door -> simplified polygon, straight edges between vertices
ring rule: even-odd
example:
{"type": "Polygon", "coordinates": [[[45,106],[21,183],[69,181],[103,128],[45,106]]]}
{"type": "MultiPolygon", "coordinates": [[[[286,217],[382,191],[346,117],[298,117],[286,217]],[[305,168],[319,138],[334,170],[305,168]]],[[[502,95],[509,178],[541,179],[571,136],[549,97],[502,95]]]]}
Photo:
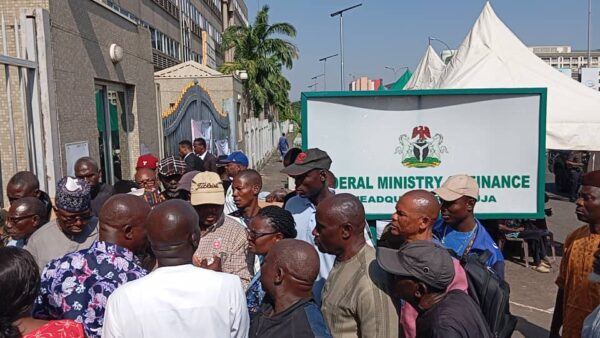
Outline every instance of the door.
{"type": "Polygon", "coordinates": [[[130,171],[130,154],[129,139],[133,126],[133,116],[130,110],[131,105],[128,100],[130,96],[125,86],[110,84],[97,84],[95,92],[96,100],[98,139],[100,158],[99,160],[102,171],[102,180],[107,183],[112,184],[120,180],[128,180],[132,179],[132,175],[130,171]]]}

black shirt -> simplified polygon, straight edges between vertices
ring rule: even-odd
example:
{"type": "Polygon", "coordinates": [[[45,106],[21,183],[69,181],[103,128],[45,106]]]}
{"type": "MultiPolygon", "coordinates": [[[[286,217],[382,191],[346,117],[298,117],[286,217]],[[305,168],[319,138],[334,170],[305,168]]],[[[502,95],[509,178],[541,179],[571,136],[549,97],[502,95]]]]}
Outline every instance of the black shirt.
{"type": "Polygon", "coordinates": [[[39,199],[41,200],[44,205],[45,209],[46,209],[47,217],[46,221],[49,221],[51,217],[52,210],[53,208],[52,203],[49,196],[46,192],[40,190],[40,194],[39,199]]]}
{"type": "Polygon", "coordinates": [[[321,312],[317,304],[310,298],[306,298],[301,300],[282,312],[273,316],[269,316],[273,310],[272,306],[268,303],[264,303],[258,313],[253,319],[250,326],[249,335],[250,338],[279,338],[283,337],[290,338],[331,338],[331,334],[324,320],[321,312]]]}
{"type": "Polygon", "coordinates": [[[113,188],[111,185],[103,183],[99,183],[99,188],[98,192],[95,197],[91,200],[91,211],[94,216],[98,217],[101,209],[104,204],[113,194],[113,188]]]}
{"type": "Polygon", "coordinates": [[[447,293],[445,297],[431,308],[425,312],[420,314],[416,321],[417,337],[420,338],[491,338],[492,335],[480,309],[470,296],[464,292],[459,290],[454,290],[447,293]]]}

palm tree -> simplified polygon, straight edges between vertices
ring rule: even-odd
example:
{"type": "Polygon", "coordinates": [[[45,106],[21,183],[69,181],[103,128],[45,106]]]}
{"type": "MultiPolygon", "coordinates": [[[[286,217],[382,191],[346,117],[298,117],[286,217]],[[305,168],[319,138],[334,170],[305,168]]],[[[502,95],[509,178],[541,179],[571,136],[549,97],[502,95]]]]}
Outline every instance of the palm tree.
{"type": "Polygon", "coordinates": [[[271,107],[284,112],[290,104],[288,97],[288,92],[290,88],[290,83],[282,74],[283,66],[290,70],[293,65],[293,60],[298,58],[298,48],[290,41],[277,37],[277,34],[292,38],[296,36],[296,29],[288,23],[279,23],[269,24],[269,6],[265,5],[257,14],[254,23],[246,27],[242,26],[229,27],[223,34],[222,50],[226,51],[234,47],[234,54],[233,61],[223,64],[219,70],[224,73],[230,74],[238,70],[245,70],[248,74],[248,78],[244,83],[245,97],[248,111],[254,111],[255,116],[264,111],[270,112],[271,107]]]}

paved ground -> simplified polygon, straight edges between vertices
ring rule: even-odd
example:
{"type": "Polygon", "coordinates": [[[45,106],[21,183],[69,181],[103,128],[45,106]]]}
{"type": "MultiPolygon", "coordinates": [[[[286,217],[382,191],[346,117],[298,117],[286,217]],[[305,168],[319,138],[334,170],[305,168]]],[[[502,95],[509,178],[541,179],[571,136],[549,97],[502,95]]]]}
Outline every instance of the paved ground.
{"type": "MultiPolygon", "coordinates": [[[[562,245],[568,234],[581,225],[574,215],[575,204],[570,202],[567,198],[554,193],[554,176],[547,172],[547,189],[550,196],[550,200],[547,205],[553,208],[553,215],[547,218],[547,222],[550,229],[554,234],[554,239],[556,243],[557,255],[552,272],[547,274],[541,274],[525,267],[518,257],[510,257],[506,264],[506,278],[511,286],[511,312],[518,317],[519,321],[513,337],[529,337],[536,338],[548,336],[557,289],[554,283],[558,272],[562,250],[562,245]]],[[[270,191],[284,186],[287,181],[286,176],[278,172],[283,166],[275,154],[261,171],[263,178],[263,191],[270,191]]]]}

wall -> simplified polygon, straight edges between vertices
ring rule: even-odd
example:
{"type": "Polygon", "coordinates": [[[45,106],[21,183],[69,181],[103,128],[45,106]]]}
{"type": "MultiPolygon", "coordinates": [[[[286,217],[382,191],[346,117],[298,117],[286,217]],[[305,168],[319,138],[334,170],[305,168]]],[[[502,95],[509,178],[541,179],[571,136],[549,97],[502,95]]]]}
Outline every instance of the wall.
{"type": "MultiPolygon", "coordinates": [[[[98,133],[96,122],[95,87],[96,81],[125,84],[132,95],[130,99],[135,126],[130,137],[131,154],[130,164],[139,154],[139,143],[143,143],[154,153],[158,153],[158,123],[156,114],[151,43],[148,31],[93,1],[67,0],[50,2],[51,27],[57,108],[59,115],[59,122],[61,153],[65,143],[87,140],[90,146],[90,155],[99,160],[98,133]],[[110,61],[109,48],[114,43],[122,47],[124,56],[120,63],[114,64],[110,61]]],[[[66,158],[62,157],[63,173],[66,173],[66,158]]]]}

